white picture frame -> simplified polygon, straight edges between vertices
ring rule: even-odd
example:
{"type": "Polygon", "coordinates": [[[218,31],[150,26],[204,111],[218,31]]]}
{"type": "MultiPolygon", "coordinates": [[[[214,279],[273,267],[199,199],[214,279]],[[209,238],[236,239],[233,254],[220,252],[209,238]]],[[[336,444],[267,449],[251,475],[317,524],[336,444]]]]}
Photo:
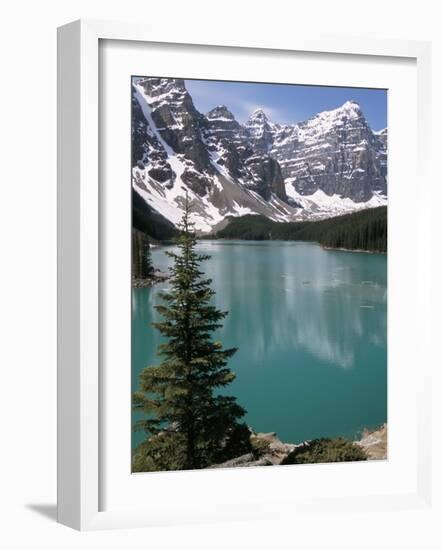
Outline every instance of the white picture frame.
{"type": "MultiPolygon", "coordinates": [[[[261,500],[250,498],[249,506],[209,506],[205,503],[194,502],[185,509],[181,504],[167,512],[165,508],[135,508],[124,505],[103,511],[100,488],[103,478],[101,456],[103,451],[100,416],[102,412],[100,378],[102,370],[100,351],[101,324],[100,303],[102,299],[101,278],[102,256],[100,230],[101,196],[99,166],[100,150],[99,117],[100,110],[99,89],[100,41],[126,41],[130,43],[160,43],[231,48],[234,63],[234,48],[240,51],[255,50],[355,56],[375,56],[381,58],[412,59],[416,64],[417,102],[417,165],[420,176],[420,193],[431,203],[431,183],[429,173],[429,151],[431,107],[429,92],[431,49],[430,43],[342,37],[308,37],[298,34],[267,44],[265,38],[227,40],[221,36],[187,35],[185,28],[171,36],[162,31],[131,23],[92,21],[76,21],[60,28],[58,32],[58,431],[58,521],[73,528],[84,530],[237,519],[268,516],[289,517],[293,513],[312,513],[332,507],[334,511],[391,509],[428,506],[431,498],[430,401],[431,389],[429,375],[430,361],[421,363],[416,386],[416,485],[413,491],[358,495],[318,496],[295,501],[283,493],[279,502],[272,500],[271,511],[264,509],[265,491],[261,500]]],[[[430,248],[419,249],[419,270],[415,276],[416,314],[429,311],[431,300],[430,248]]],[[[416,213],[416,223],[425,242],[431,242],[428,212],[423,205],[416,213]]],[[[202,474],[207,485],[207,472],[186,473],[192,484],[199,484],[197,476],[202,474]]],[[[420,325],[422,338],[428,338],[431,332],[423,315],[420,325]]],[[[288,470],[273,467],[282,482],[288,470]]],[[[177,482],[182,473],[161,473],[162,479],[172,475],[177,482]]],[[[268,475],[251,472],[253,476],[268,475]]],[[[232,473],[238,479],[238,471],[232,473]]]]}

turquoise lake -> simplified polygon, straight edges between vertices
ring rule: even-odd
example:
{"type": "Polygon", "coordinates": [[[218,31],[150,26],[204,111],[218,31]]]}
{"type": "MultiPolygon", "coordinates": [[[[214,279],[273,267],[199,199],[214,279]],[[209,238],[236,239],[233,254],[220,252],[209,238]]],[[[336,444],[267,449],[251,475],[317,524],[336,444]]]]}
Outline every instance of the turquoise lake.
{"type": "MultiPolygon", "coordinates": [[[[199,251],[210,254],[212,258],[201,265],[207,276],[213,279],[212,288],[216,291],[215,302],[218,308],[229,312],[223,327],[213,336],[227,347],[239,347],[238,351],[228,363],[237,376],[233,383],[222,392],[234,395],[247,411],[245,422],[258,432],[276,432],[282,441],[295,443],[314,438],[340,436],[356,438],[363,428],[373,428],[387,421],[387,255],[325,250],[313,243],[272,241],[200,241],[197,247],[199,251]]],[[[144,367],[158,363],[156,350],[161,338],[150,322],[160,319],[154,307],[159,301],[159,291],[169,288],[167,281],[145,289],[132,289],[132,389],[138,389],[138,375],[144,367]]],[[[152,259],[156,268],[166,272],[171,260],[164,253],[173,247],[152,248],[152,259]]],[[[144,438],[143,433],[135,432],[133,438],[134,447],[144,438]]]]}

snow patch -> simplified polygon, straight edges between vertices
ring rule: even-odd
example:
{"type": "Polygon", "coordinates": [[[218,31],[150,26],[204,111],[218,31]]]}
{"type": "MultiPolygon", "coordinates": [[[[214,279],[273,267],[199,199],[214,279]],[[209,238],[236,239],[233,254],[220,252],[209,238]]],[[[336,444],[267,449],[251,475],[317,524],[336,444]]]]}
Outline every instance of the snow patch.
{"type": "Polygon", "coordinates": [[[293,184],[295,178],[287,178],[285,187],[287,196],[291,198],[299,204],[306,210],[311,212],[310,219],[329,217],[353,212],[359,210],[387,205],[387,197],[379,193],[374,193],[371,199],[365,202],[356,202],[349,198],[344,198],[337,194],[331,196],[319,189],[314,193],[310,195],[302,195],[296,190],[293,184]]]}

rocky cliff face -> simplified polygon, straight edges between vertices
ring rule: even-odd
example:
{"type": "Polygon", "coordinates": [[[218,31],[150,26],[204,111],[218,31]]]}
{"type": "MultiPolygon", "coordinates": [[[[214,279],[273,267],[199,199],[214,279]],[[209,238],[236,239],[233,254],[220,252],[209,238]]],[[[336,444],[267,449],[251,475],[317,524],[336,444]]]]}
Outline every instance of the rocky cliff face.
{"type": "Polygon", "coordinates": [[[153,208],[175,224],[180,220],[185,193],[189,194],[194,206],[193,216],[198,230],[208,231],[228,217],[257,212],[278,221],[324,217],[360,208],[382,204],[386,202],[386,131],[375,133],[370,129],[359,106],[353,102],[347,102],[340,108],[319,114],[310,120],[299,124],[281,125],[272,123],[261,109],[256,110],[244,126],[240,124],[226,106],[219,105],[204,115],[196,109],[182,79],[134,78],[132,100],[132,173],[134,190],[153,208]]]}
{"type": "Polygon", "coordinates": [[[363,448],[367,454],[369,460],[386,460],[388,457],[388,425],[385,423],[377,429],[373,431],[365,430],[364,431],[360,440],[355,443],[363,448]]]}
{"type": "Polygon", "coordinates": [[[337,109],[320,113],[308,121],[295,125],[278,127],[275,131],[271,154],[280,162],[284,177],[300,195],[311,195],[320,189],[328,196],[339,195],[343,198],[349,198],[356,202],[369,201],[375,192],[386,196],[387,189],[386,176],[386,157],[385,150],[386,140],[372,132],[358,104],[350,101],[337,109]]]}
{"type": "MultiPolygon", "coordinates": [[[[149,129],[156,139],[148,154],[144,154],[142,159],[143,163],[150,161],[152,153],[155,161],[158,154],[166,161],[164,166],[153,167],[148,173],[151,178],[161,183],[166,182],[170,188],[176,177],[180,177],[181,181],[199,196],[204,196],[211,186],[214,169],[211,164],[209,154],[201,136],[200,128],[203,123],[203,117],[195,108],[192,100],[185,87],[183,80],[173,79],[147,78],[139,82],[138,89],[135,89],[135,99],[142,107],[141,123],[147,122],[149,129]],[[173,169],[170,163],[170,154],[182,156],[184,162],[180,173],[173,169]]],[[[134,114],[135,119],[139,125],[140,112],[138,108],[134,114]]]]}
{"type": "Polygon", "coordinates": [[[251,145],[257,153],[269,153],[273,144],[275,131],[277,127],[269,121],[268,117],[262,109],[256,109],[253,113],[245,125],[246,134],[251,145]]]}

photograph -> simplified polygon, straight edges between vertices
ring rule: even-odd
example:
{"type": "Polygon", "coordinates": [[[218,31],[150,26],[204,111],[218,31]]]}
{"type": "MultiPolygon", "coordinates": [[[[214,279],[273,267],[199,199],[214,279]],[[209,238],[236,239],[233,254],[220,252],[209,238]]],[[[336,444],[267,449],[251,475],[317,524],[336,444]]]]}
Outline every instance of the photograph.
{"type": "Polygon", "coordinates": [[[442,183],[439,175],[442,116],[442,39],[439,3],[426,1],[400,4],[375,0],[360,6],[349,0],[263,3],[228,0],[216,5],[200,1],[138,2],[24,0],[3,5],[2,165],[2,346],[2,506],[1,550],[121,550],[121,545],[176,550],[285,550],[294,545],[313,550],[442,550],[442,481],[442,419],[440,339],[442,324],[442,183]]]}
{"type": "Polygon", "coordinates": [[[133,75],[128,83],[127,101],[131,112],[131,149],[130,188],[132,205],[131,304],[131,473],[388,460],[387,340],[387,208],[388,90],[327,85],[189,79],[172,76],[133,75]]]}

